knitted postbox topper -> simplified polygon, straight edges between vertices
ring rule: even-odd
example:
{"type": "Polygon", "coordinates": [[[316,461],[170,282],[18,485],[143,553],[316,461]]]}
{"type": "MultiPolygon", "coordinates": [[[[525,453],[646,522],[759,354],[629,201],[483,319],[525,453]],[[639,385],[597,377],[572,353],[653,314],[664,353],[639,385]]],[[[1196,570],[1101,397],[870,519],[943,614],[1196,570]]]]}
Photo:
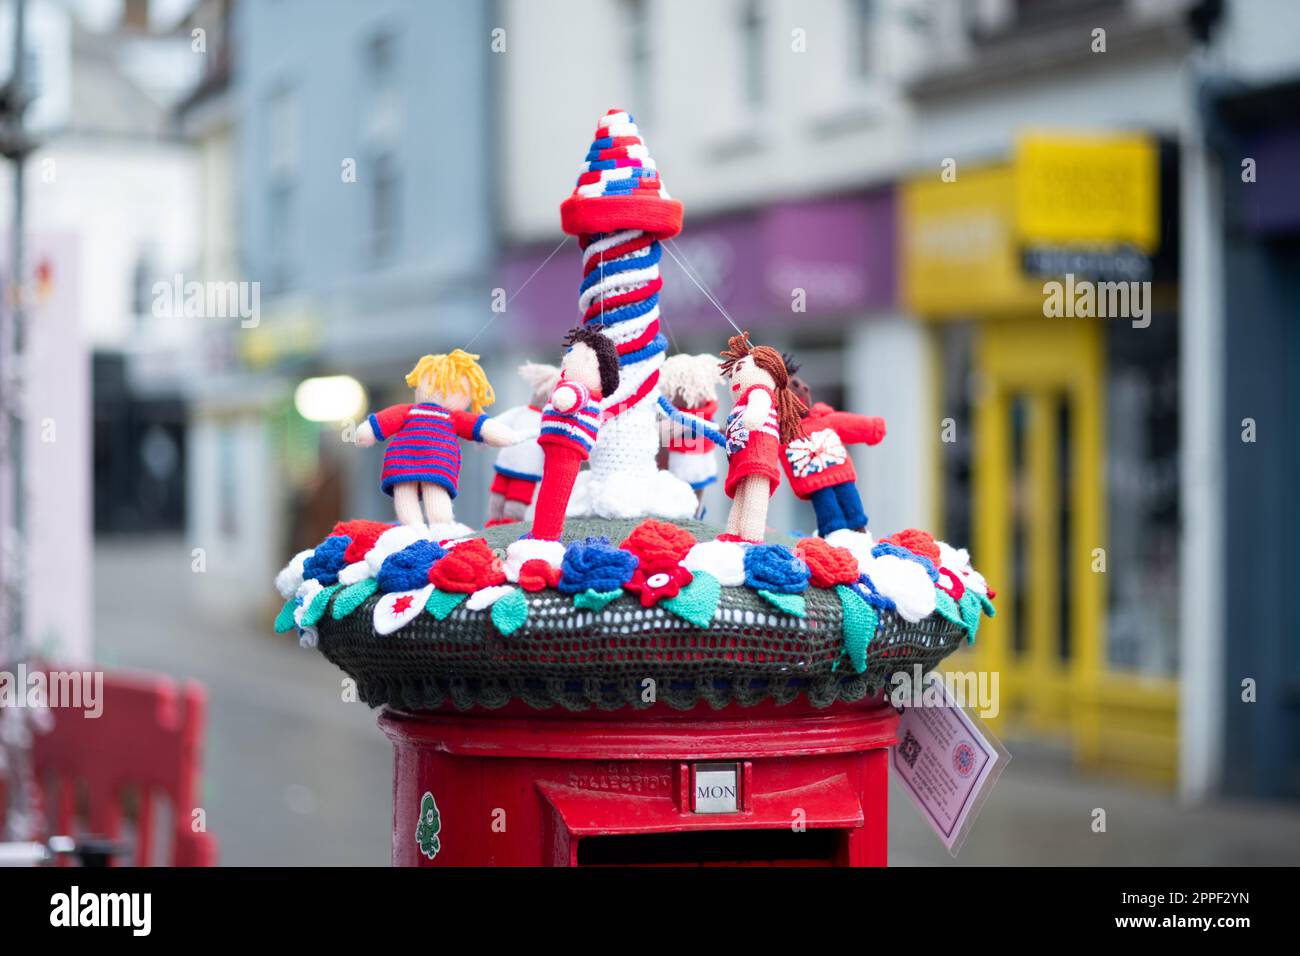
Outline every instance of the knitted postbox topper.
{"type": "Polygon", "coordinates": [[[682,228],[683,205],[669,196],[631,115],[625,111],[612,109],[599,121],[594,140],[586,156],[573,194],[561,204],[562,228],[570,235],[596,234],[625,229],[640,229],[661,240],[676,236],[682,228]]]}

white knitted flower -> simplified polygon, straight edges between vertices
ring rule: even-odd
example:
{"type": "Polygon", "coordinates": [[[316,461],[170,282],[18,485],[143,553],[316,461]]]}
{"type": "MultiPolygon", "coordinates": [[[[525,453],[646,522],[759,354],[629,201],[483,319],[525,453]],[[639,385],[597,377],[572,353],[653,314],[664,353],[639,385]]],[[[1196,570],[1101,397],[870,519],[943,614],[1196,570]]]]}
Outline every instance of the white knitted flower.
{"type": "Polygon", "coordinates": [[[900,615],[910,622],[915,623],[933,613],[936,608],[936,589],[924,567],[916,561],[886,554],[872,559],[867,563],[859,562],[861,567],[881,594],[893,600],[900,615]]]}
{"type": "Polygon", "coordinates": [[[560,542],[529,538],[522,538],[507,546],[504,570],[509,582],[518,582],[520,569],[525,562],[536,559],[543,560],[552,567],[560,568],[566,547],[560,542]]]}
{"type": "Polygon", "coordinates": [[[434,589],[434,585],[430,584],[418,589],[384,594],[375,606],[373,617],[374,630],[378,634],[385,635],[393,633],[420,614],[424,609],[429,598],[434,589]]]}
{"type": "Polygon", "coordinates": [[[303,572],[305,560],[314,553],[314,549],[306,549],[295,555],[290,561],[277,575],[275,579],[275,586],[282,597],[286,600],[294,596],[303,582],[303,572]]]}
{"type": "Polygon", "coordinates": [[[377,576],[385,558],[420,540],[434,540],[425,526],[398,525],[383,532],[365,556],[365,560],[370,569],[370,576],[377,576]]]}
{"type": "Polygon", "coordinates": [[[705,572],[716,578],[722,586],[735,587],[743,585],[745,581],[744,556],[745,548],[739,543],[716,541],[702,541],[692,547],[681,564],[693,572],[705,572]]]}
{"type": "Polygon", "coordinates": [[[987,582],[981,573],[975,570],[972,566],[968,549],[955,549],[941,540],[937,544],[940,552],[940,565],[957,575],[965,587],[973,590],[978,594],[987,596],[988,592],[987,582]]]}
{"type": "Polygon", "coordinates": [[[875,543],[873,537],[869,531],[855,531],[847,529],[840,529],[829,534],[825,537],[826,542],[832,546],[848,550],[855,556],[861,570],[872,560],[872,549],[875,543]]]}
{"type": "Polygon", "coordinates": [[[358,583],[371,577],[372,575],[370,566],[367,561],[362,560],[347,565],[338,571],[338,582],[345,586],[358,583]]]}

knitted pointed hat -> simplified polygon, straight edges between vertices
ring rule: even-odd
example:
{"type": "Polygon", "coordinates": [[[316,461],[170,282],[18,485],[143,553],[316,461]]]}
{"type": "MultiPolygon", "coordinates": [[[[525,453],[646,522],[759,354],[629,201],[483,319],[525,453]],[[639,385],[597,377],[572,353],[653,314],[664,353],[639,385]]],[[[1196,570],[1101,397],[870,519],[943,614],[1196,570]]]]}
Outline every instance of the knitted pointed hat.
{"type": "Polygon", "coordinates": [[[621,110],[611,109],[599,121],[594,140],[584,160],[574,193],[560,205],[563,231],[572,235],[609,232],[625,229],[641,229],[659,239],[668,239],[681,231],[683,205],[669,196],[631,115],[621,110]]]}

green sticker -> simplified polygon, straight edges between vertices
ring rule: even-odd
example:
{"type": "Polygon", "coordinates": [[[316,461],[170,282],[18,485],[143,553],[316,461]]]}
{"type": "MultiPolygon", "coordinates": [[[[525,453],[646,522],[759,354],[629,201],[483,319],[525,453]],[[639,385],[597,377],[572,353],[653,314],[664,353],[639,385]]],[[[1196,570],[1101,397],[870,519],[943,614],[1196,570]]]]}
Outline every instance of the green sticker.
{"type": "Polygon", "coordinates": [[[441,828],[440,814],[435,800],[431,792],[427,791],[423,794],[415,836],[416,841],[421,853],[430,860],[434,859],[440,850],[440,842],[439,835],[441,828]]]}

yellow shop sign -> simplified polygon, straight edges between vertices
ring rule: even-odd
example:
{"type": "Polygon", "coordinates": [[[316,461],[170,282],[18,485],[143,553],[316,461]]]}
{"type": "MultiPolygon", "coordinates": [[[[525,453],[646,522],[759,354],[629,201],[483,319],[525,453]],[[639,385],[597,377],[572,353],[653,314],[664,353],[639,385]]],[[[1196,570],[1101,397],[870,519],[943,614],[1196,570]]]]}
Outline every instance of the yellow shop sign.
{"type": "Polygon", "coordinates": [[[1129,244],[1149,256],[1159,245],[1159,160],[1157,144],[1152,138],[1138,134],[1094,136],[1032,133],[1018,138],[1014,160],[1014,206],[1015,238],[1018,245],[1087,246],[1129,244]]]}

